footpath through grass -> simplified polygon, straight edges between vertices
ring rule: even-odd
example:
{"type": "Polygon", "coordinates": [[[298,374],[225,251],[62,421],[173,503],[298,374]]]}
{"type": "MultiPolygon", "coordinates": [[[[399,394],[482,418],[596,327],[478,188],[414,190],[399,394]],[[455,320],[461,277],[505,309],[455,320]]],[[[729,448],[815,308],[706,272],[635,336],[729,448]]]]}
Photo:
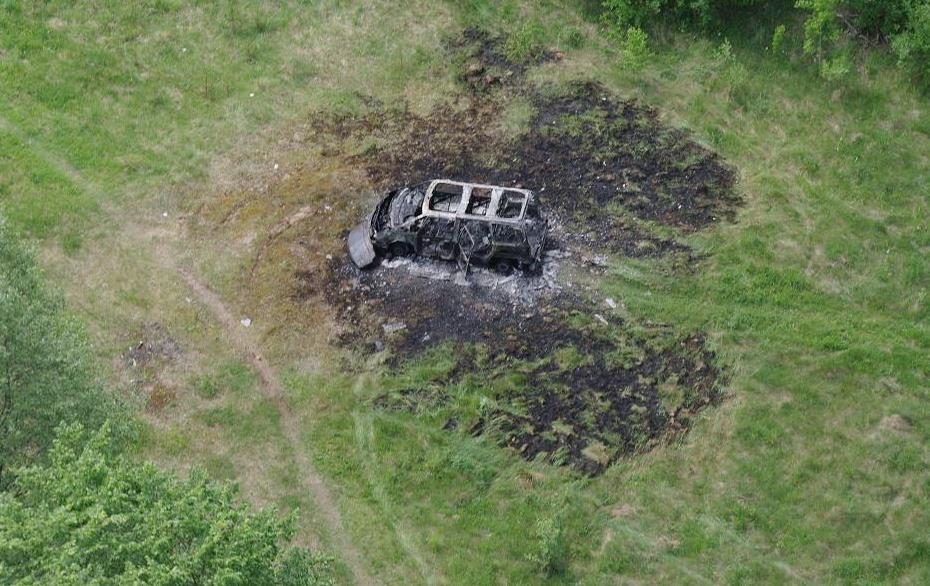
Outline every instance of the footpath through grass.
{"type": "MultiPolygon", "coordinates": [[[[515,33],[514,52],[539,43],[564,50],[564,59],[529,72],[534,80],[598,79],[619,93],[657,107],[672,124],[686,126],[739,170],[744,204],[736,222],[688,238],[705,257],[694,274],[673,271],[661,261],[616,260],[603,282],[604,294],[623,301],[631,315],[708,333],[730,376],[724,405],[707,411],[683,442],[623,461],[593,481],[544,464],[528,463],[467,435],[447,433],[408,415],[376,413],[367,402],[387,384],[378,365],[341,370],[330,352],[319,355],[319,339],[296,345],[284,322],[269,325],[266,339],[275,356],[284,356],[293,406],[304,417],[309,451],[337,489],[348,528],[385,581],[534,582],[548,563],[556,581],[598,584],[620,577],[651,582],[925,582],[930,580],[930,472],[930,300],[930,200],[930,108],[880,55],[865,56],[852,80],[829,84],[786,54],[772,55],[752,39],[732,39],[733,46],[671,34],[641,70],[631,70],[580,12],[547,4],[472,2],[465,8],[435,3],[242,3],[195,5],[163,1],[147,3],[5,3],[0,10],[0,191],[0,203],[15,225],[45,244],[47,265],[88,322],[101,358],[117,365],[132,326],[155,315],[193,353],[170,377],[179,401],[153,419],[145,452],[183,470],[191,461],[244,483],[250,499],[308,509],[304,538],[317,532],[311,505],[298,494],[274,413],[250,391],[250,375],[237,369],[219,337],[186,302],[184,290],[147,257],[146,240],[127,230],[217,197],[229,159],[270,166],[290,131],[318,110],[359,109],[364,95],[417,108],[456,96],[455,70],[436,49],[442,38],[473,24],[515,33]],[[62,158],[101,189],[89,194],[53,163],[62,158]]],[[[252,257],[250,243],[181,241],[174,247],[234,301],[252,298],[238,284],[252,257]]]]}

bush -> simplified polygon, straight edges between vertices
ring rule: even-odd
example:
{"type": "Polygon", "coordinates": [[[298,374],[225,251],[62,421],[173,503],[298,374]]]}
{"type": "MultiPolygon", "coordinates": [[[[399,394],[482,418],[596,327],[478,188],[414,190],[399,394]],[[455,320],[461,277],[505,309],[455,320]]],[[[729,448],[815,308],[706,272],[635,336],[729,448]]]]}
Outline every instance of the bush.
{"type": "MultiPolygon", "coordinates": [[[[853,41],[864,41],[870,45],[890,45],[901,65],[911,71],[922,87],[930,89],[930,0],[796,0],[795,7],[803,16],[804,36],[803,47],[805,55],[817,64],[823,78],[835,80],[843,77],[853,69],[849,44],[853,41]]],[[[601,0],[602,19],[611,35],[622,45],[628,37],[627,32],[631,28],[647,31],[658,25],[689,28],[720,33],[734,13],[733,9],[761,4],[761,0],[697,0],[686,2],[679,0],[601,0]]],[[[785,25],[778,25],[772,39],[772,52],[778,54],[782,51],[786,30],[785,25]]]]}
{"type": "Polygon", "coordinates": [[[0,494],[0,584],[144,584],[301,585],[332,584],[328,561],[303,550],[286,549],[282,544],[292,536],[292,520],[277,518],[271,510],[255,513],[236,501],[233,486],[210,483],[204,474],[195,471],[185,482],[148,464],[137,464],[114,454],[107,425],[85,442],[82,426],[76,424],[61,428],[51,450],[48,464],[25,467],[16,472],[15,490],[0,494]]]}
{"type": "Polygon", "coordinates": [[[540,57],[544,51],[545,33],[544,29],[537,23],[525,23],[519,30],[508,37],[505,46],[505,51],[506,55],[511,61],[519,63],[534,59],[540,57]]]}
{"type": "Polygon", "coordinates": [[[550,576],[561,574],[567,567],[567,552],[561,523],[557,518],[548,517],[537,521],[535,534],[537,541],[534,551],[528,555],[528,559],[536,564],[543,575],[550,576]]]}
{"type": "Polygon", "coordinates": [[[786,32],[786,28],[784,24],[779,24],[775,29],[773,33],[771,45],[771,52],[775,55],[781,54],[783,49],[786,32]]]}
{"type": "Polygon", "coordinates": [[[43,454],[51,444],[56,426],[62,421],[78,421],[96,429],[108,416],[118,419],[119,406],[111,395],[100,390],[92,374],[92,366],[88,359],[87,343],[78,324],[65,313],[62,299],[45,288],[40,272],[31,253],[20,244],[4,220],[0,216],[0,483],[2,483],[4,469],[29,463],[43,454]]]}
{"type": "Polygon", "coordinates": [[[643,27],[653,22],[660,13],[665,3],[661,0],[604,0],[602,4],[604,18],[608,25],[616,31],[624,31],[631,27],[643,27]]]}
{"type": "Polygon", "coordinates": [[[642,29],[635,27],[629,27],[626,32],[622,42],[621,47],[624,62],[629,69],[637,70],[641,69],[647,62],[651,55],[648,44],[648,36],[642,29]]]}
{"type": "Polygon", "coordinates": [[[906,29],[894,37],[892,43],[893,48],[901,64],[910,69],[921,86],[926,89],[930,86],[930,2],[912,5],[908,11],[906,29]]]}

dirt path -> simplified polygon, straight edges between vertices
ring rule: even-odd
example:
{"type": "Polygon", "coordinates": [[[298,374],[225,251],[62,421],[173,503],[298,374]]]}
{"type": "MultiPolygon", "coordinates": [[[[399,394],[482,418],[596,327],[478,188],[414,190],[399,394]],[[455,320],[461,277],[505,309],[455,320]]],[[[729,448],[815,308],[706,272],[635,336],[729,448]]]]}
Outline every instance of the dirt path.
{"type": "MultiPolygon", "coordinates": [[[[251,332],[245,329],[219,296],[188,270],[174,267],[195,295],[198,301],[208,308],[223,328],[230,345],[248,359],[260,376],[262,393],[274,404],[279,413],[282,432],[294,450],[294,454],[303,482],[310,491],[321,515],[329,530],[338,555],[342,557],[350,569],[357,585],[372,585],[376,583],[368,573],[361,554],[351,540],[344,526],[339,510],[332,493],[313,465],[301,438],[299,422],[287,403],[281,382],[275,370],[264,360],[257,342],[251,332]]],[[[159,255],[164,261],[166,255],[159,255]]]]}
{"type": "MultiPolygon", "coordinates": [[[[349,537],[333,494],[313,465],[301,436],[298,418],[292,413],[284,395],[282,384],[275,370],[264,360],[259,346],[252,333],[244,329],[221,298],[188,270],[177,266],[174,253],[168,251],[163,232],[152,241],[144,242],[152,252],[154,259],[167,270],[178,274],[200,303],[207,307],[221,326],[231,347],[246,357],[259,374],[262,394],[274,404],[279,414],[283,434],[292,447],[303,485],[310,491],[314,502],[331,536],[334,554],[344,560],[352,574],[355,583],[361,586],[378,584],[367,571],[363,556],[349,537]]],[[[103,209],[107,208],[107,199],[103,191],[66,160],[31,139],[15,125],[0,115],[0,130],[8,133],[29,147],[34,155],[66,177],[79,189],[98,200],[103,209]]],[[[150,232],[129,225],[124,232],[141,240],[151,236],[150,232]]]]}

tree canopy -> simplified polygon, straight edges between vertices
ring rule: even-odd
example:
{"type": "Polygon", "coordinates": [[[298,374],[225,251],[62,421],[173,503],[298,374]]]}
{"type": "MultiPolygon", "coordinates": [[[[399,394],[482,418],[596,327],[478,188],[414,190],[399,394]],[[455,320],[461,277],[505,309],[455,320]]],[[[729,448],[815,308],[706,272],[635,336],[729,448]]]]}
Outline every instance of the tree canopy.
{"type": "MultiPolygon", "coordinates": [[[[803,22],[803,53],[821,65],[822,71],[827,78],[850,68],[850,50],[858,44],[885,46],[893,52],[900,64],[911,72],[918,83],[926,88],[930,83],[930,0],[797,0],[783,4],[794,7],[795,13],[785,12],[786,18],[803,22]]],[[[601,0],[606,21],[616,30],[623,32],[630,28],[646,28],[659,22],[713,30],[732,15],[736,9],[763,5],[765,0],[601,0]]]]}
{"type": "Polygon", "coordinates": [[[0,487],[4,481],[4,471],[11,467],[26,464],[45,453],[53,438],[53,431],[61,421],[79,421],[91,428],[97,428],[109,417],[116,419],[119,407],[113,395],[102,390],[94,379],[86,340],[78,323],[65,312],[62,298],[47,289],[31,252],[20,242],[0,215],[0,487]]]}
{"type": "Polygon", "coordinates": [[[253,512],[235,500],[236,491],[232,485],[217,485],[196,471],[184,481],[149,464],[137,464],[113,452],[107,425],[86,440],[82,425],[76,424],[60,428],[46,463],[18,469],[13,489],[0,493],[0,584],[53,584],[96,585],[119,584],[177,585],[198,584],[231,586],[273,584],[311,585],[331,583],[329,561],[301,549],[282,546],[292,537],[292,518],[279,518],[274,511],[253,512]]]}

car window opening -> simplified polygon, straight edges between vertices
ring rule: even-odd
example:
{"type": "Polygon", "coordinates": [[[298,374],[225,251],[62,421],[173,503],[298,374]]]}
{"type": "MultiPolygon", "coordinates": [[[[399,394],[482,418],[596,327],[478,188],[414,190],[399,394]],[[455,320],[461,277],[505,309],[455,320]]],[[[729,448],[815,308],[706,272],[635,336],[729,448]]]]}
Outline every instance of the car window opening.
{"type": "Polygon", "coordinates": [[[487,215],[491,203],[492,193],[492,189],[476,187],[472,189],[466,210],[467,214],[479,216],[483,216],[487,215]]]}
{"type": "Polygon", "coordinates": [[[456,213],[463,193],[463,186],[450,184],[440,183],[434,187],[430,200],[429,209],[433,211],[453,213],[456,213]]]}
{"type": "Polygon", "coordinates": [[[507,219],[518,218],[522,211],[526,198],[525,194],[513,191],[504,191],[501,196],[496,215],[501,218],[507,219]]]}

